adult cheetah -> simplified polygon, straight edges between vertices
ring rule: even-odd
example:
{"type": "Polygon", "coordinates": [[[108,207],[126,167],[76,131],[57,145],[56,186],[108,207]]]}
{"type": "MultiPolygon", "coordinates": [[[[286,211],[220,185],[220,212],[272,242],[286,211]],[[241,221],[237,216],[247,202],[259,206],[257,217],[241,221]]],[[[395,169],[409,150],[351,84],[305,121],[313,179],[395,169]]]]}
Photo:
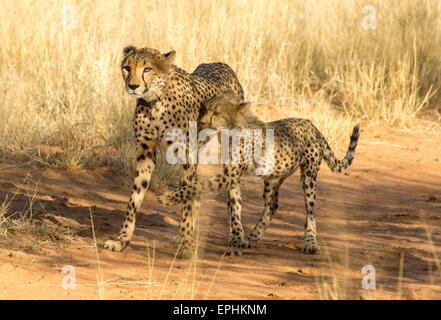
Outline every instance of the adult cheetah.
{"type": "Polygon", "coordinates": [[[230,217],[230,241],[227,254],[241,255],[243,247],[248,247],[262,239],[263,235],[278,207],[278,193],[283,181],[300,167],[306,210],[306,221],[304,227],[304,241],[301,252],[315,254],[320,250],[316,240],[316,224],[314,216],[314,210],[316,195],[316,178],[323,158],[333,172],[344,172],[351,164],[354,158],[359,135],[359,125],[355,126],[352,133],[348,150],[343,160],[337,160],[327,142],[323,136],[310,120],[291,118],[265,123],[256,118],[249,110],[250,104],[241,102],[234,93],[230,91],[211,99],[206,106],[207,112],[201,120],[201,126],[212,128],[219,132],[221,128],[252,129],[264,129],[259,133],[254,132],[248,142],[243,135],[240,142],[229,146],[229,162],[223,165],[223,173],[206,180],[183,187],[173,192],[167,192],[157,198],[160,202],[168,206],[188,200],[203,193],[226,189],[230,192],[228,202],[230,217]],[[256,168],[263,166],[273,168],[265,174],[260,176],[264,181],[264,191],[263,195],[265,206],[262,216],[249,236],[245,240],[241,220],[241,205],[240,178],[245,173],[255,172],[256,168]],[[262,152],[269,154],[269,147],[273,148],[272,156],[266,159],[267,163],[257,163],[255,150],[257,146],[257,139],[261,139],[262,152]],[[266,144],[270,131],[273,135],[273,144],[266,144]],[[239,162],[231,161],[234,154],[238,155],[239,162]],[[246,158],[254,161],[247,163],[246,158]]]}
{"type": "MultiPolygon", "coordinates": [[[[219,62],[206,64],[201,64],[190,74],[173,64],[175,54],[174,50],[164,54],[154,48],[124,47],[121,68],[126,90],[131,96],[137,99],[133,123],[137,147],[137,154],[136,175],[125,218],[119,233],[113,240],[106,240],[104,247],[113,251],[121,251],[130,243],[135,227],[135,216],[142,203],[145,193],[148,188],[152,172],[155,167],[156,151],[158,147],[166,147],[165,137],[169,129],[182,129],[189,137],[189,120],[197,121],[203,113],[204,103],[215,95],[227,90],[233,90],[242,101],[244,96],[243,89],[234,72],[228,65],[219,62]]],[[[194,250],[193,237],[193,221],[192,216],[199,210],[200,200],[197,198],[183,202],[178,238],[180,243],[178,258],[191,258],[194,250]]],[[[180,182],[182,186],[196,182],[196,163],[183,165],[184,172],[180,182]]]]}

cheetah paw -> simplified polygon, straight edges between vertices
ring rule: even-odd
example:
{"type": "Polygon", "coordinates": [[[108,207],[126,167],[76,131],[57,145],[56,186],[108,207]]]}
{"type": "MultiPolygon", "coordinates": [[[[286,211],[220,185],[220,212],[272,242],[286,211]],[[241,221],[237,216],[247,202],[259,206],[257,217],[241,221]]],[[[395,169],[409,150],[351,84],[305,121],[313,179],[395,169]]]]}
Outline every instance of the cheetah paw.
{"type": "Polygon", "coordinates": [[[194,253],[192,249],[191,248],[183,247],[184,248],[180,248],[177,254],[177,258],[180,259],[186,260],[191,259],[194,255],[194,253]]]}
{"type": "Polygon", "coordinates": [[[251,244],[249,239],[248,238],[246,239],[241,240],[240,247],[241,248],[252,248],[252,244],[251,244]]]}
{"type": "Polygon", "coordinates": [[[257,246],[260,241],[261,240],[253,237],[248,236],[246,242],[243,243],[246,245],[245,248],[253,248],[257,246]]]}
{"type": "Polygon", "coordinates": [[[308,242],[306,243],[304,243],[301,249],[301,252],[307,254],[316,254],[320,253],[320,249],[316,242],[308,242]]]}
{"type": "Polygon", "coordinates": [[[123,241],[119,239],[114,239],[116,240],[107,240],[104,244],[104,248],[113,251],[123,251],[127,246],[129,242],[127,241],[123,241]]]}
{"type": "Polygon", "coordinates": [[[166,192],[163,194],[158,196],[157,198],[158,202],[165,206],[172,206],[177,204],[176,200],[175,202],[174,200],[171,194],[173,193],[169,192],[166,192]]]}
{"type": "Polygon", "coordinates": [[[229,246],[231,247],[228,247],[225,254],[228,256],[241,256],[242,254],[242,248],[233,246],[229,246]]]}

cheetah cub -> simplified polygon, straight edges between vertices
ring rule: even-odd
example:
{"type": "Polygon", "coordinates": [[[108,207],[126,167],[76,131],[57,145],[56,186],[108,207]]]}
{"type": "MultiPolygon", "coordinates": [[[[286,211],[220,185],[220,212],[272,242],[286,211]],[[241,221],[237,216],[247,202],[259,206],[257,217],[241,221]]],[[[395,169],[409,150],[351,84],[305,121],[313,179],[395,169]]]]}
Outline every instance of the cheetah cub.
{"type": "Polygon", "coordinates": [[[209,100],[206,104],[206,112],[200,122],[201,127],[216,129],[219,137],[222,129],[239,129],[254,133],[248,141],[244,136],[240,137],[240,142],[229,146],[229,162],[223,161],[223,173],[191,185],[187,185],[173,192],[167,192],[158,197],[159,202],[167,206],[172,206],[204,193],[224,189],[228,190],[228,203],[230,222],[230,241],[227,254],[241,255],[243,247],[250,247],[262,239],[263,235],[278,207],[278,197],[279,189],[285,179],[291,175],[300,167],[300,180],[303,188],[306,210],[306,221],[304,227],[304,241],[301,251],[305,253],[315,254],[320,251],[316,238],[316,224],[314,216],[316,193],[316,181],[322,158],[332,171],[342,173],[350,166],[353,160],[359,136],[359,125],[354,126],[346,156],[341,160],[337,160],[332,150],[323,136],[310,120],[294,118],[289,118],[267,123],[259,120],[250,110],[250,103],[241,103],[237,97],[231,92],[226,92],[209,100]],[[256,168],[263,165],[257,163],[255,150],[259,149],[257,143],[264,145],[260,148],[262,155],[272,155],[266,158],[266,168],[270,164],[270,171],[260,175],[264,182],[264,208],[263,213],[256,226],[245,240],[241,220],[241,204],[240,179],[243,174],[257,171],[256,168]],[[240,153],[240,161],[230,161],[235,153],[240,153]],[[256,133],[255,129],[260,129],[260,135],[256,133]],[[273,143],[266,143],[269,137],[273,143]]]}

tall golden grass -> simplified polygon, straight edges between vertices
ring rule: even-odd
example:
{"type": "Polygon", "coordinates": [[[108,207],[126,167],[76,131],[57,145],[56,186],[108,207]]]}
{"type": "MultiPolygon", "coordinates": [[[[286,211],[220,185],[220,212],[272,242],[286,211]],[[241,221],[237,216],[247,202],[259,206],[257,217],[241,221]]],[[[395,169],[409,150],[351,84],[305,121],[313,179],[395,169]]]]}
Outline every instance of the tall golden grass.
{"type": "Polygon", "coordinates": [[[367,3],[376,10],[375,29],[363,29],[366,1],[338,0],[295,1],[291,0],[219,0],[83,1],[57,1],[1,0],[0,12],[0,156],[5,157],[20,153],[40,162],[65,168],[88,165],[110,165],[124,171],[133,167],[134,151],[131,123],[134,102],[124,91],[119,66],[122,48],[127,45],[155,47],[163,51],[173,49],[177,51],[176,64],[191,72],[201,62],[222,61],[227,63],[237,72],[248,100],[273,105],[280,109],[291,108],[293,113],[312,118],[332,142],[342,136],[346,139],[354,118],[400,126],[411,123],[420,110],[437,108],[441,99],[441,37],[440,2],[436,0],[372,0],[367,3]],[[325,102],[333,102],[339,113],[324,111],[323,106],[298,104],[299,99],[309,92],[314,92],[325,102]]]}

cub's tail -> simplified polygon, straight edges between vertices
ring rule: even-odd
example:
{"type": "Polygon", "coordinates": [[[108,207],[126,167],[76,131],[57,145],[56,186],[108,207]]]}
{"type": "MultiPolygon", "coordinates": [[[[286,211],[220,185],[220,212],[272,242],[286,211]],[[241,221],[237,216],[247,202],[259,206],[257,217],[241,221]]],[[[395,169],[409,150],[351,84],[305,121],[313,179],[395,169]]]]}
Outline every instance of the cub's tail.
{"type": "Polygon", "coordinates": [[[355,150],[358,142],[359,134],[359,123],[353,129],[352,134],[350,138],[350,143],[346,154],[344,159],[340,160],[336,159],[333,152],[326,141],[323,153],[323,157],[325,161],[333,172],[338,172],[342,173],[350,166],[355,156],[355,150]]]}

